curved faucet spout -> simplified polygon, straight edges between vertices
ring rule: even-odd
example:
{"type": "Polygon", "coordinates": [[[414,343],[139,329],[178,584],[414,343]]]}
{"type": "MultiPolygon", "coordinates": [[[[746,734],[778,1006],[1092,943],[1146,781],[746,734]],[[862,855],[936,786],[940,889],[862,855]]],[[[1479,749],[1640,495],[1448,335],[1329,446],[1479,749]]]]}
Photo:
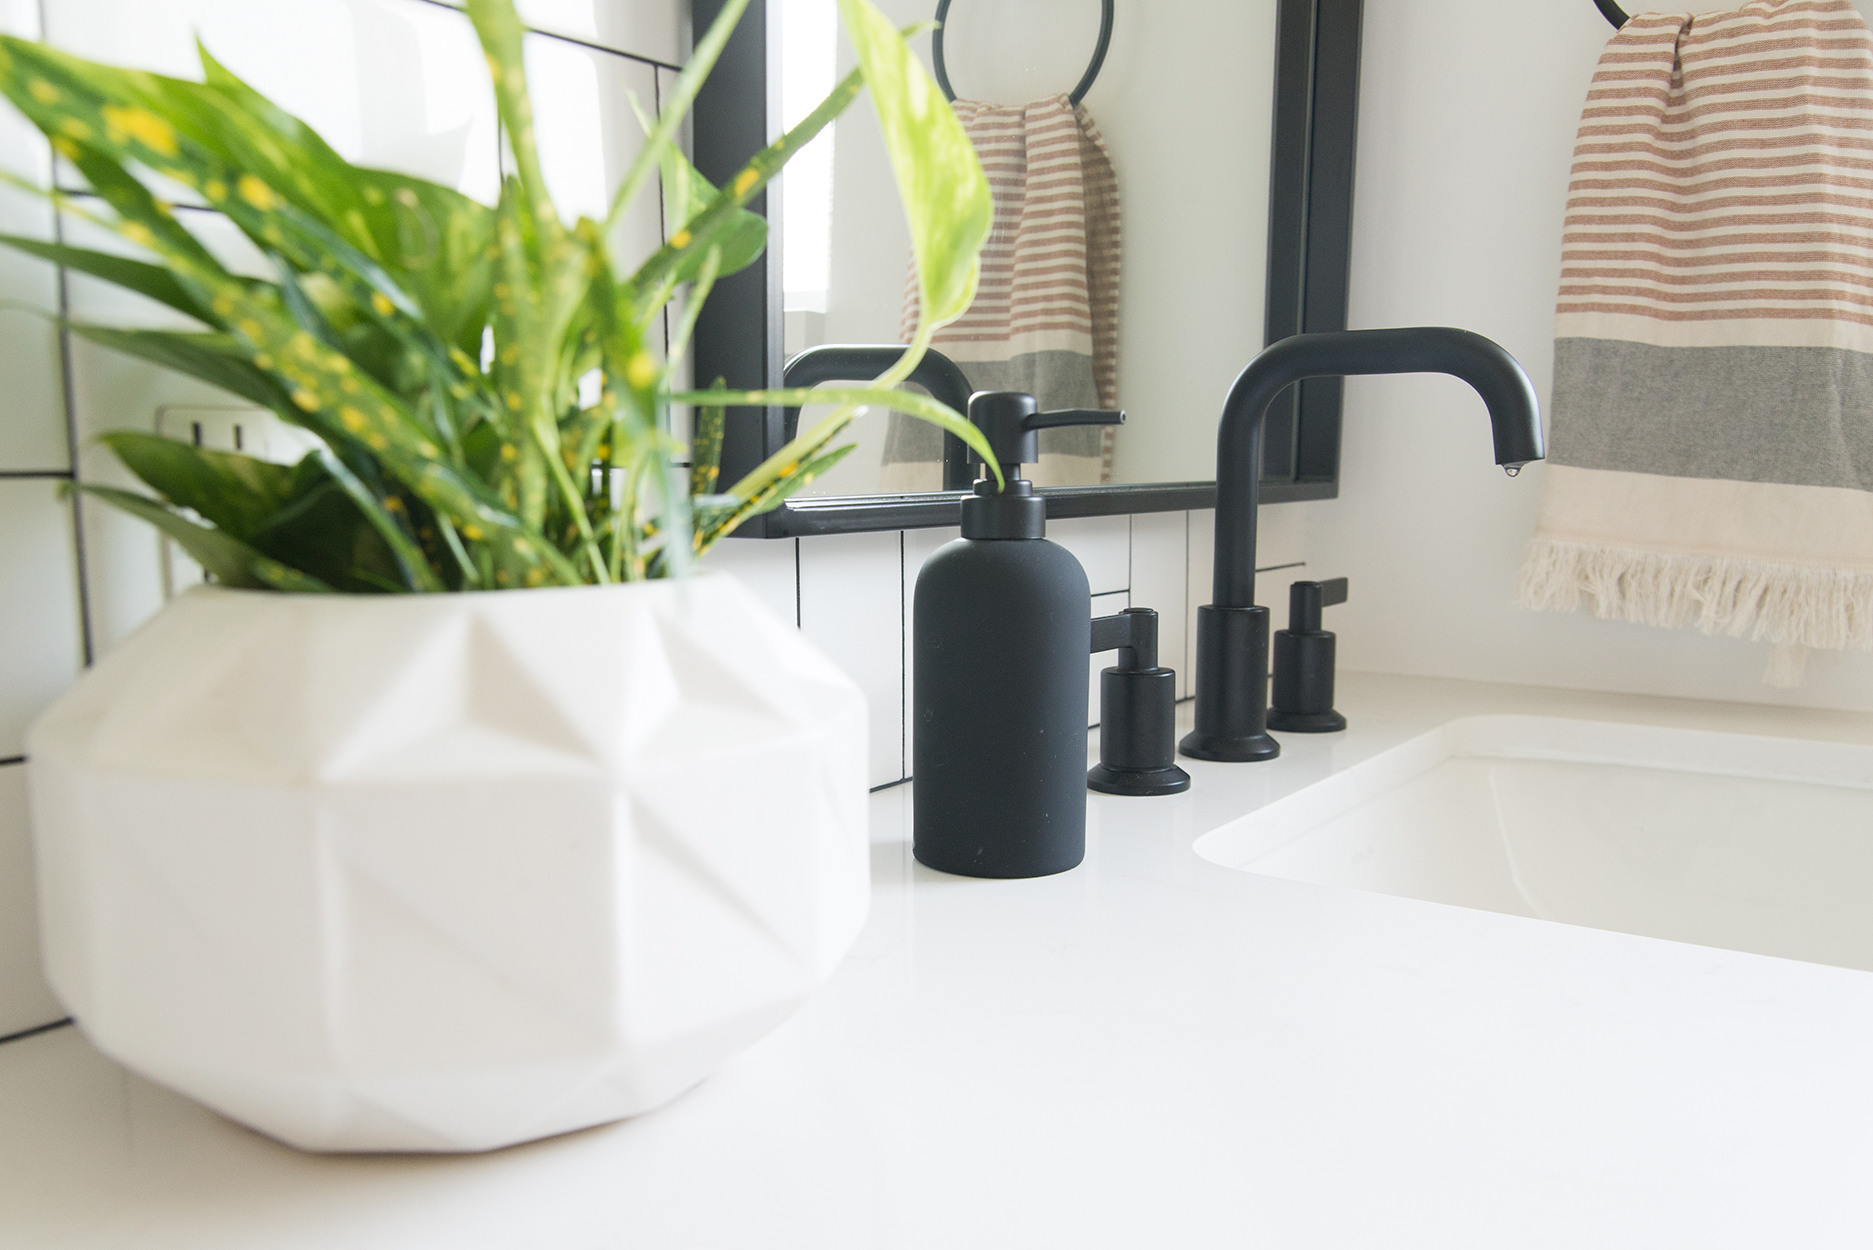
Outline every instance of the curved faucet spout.
{"type": "Polygon", "coordinates": [[[1257,355],[1238,376],[1225,402],[1218,437],[1216,536],[1212,602],[1219,607],[1253,606],[1257,508],[1259,504],[1263,426],[1268,406],[1283,389],[1300,380],[1314,377],[1443,372],[1468,382],[1486,402],[1493,430],[1496,462],[1513,471],[1544,456],[1537,400],[1531,383],[1519,363],[1494,341],[1472,332],[1448,327],[1416,327],[1302,334],[1279,340],[1257,355]]]}
{"type": "MultiPolygon", "coordinates": [[[[806,348],[785,363],[782,382],[787,388],[810,387],[829,381],[857,381],[881,374],[898,362],[906,349],[901,345],[827,344],[806,348]]],[[[928,349],[906,381],[924,387],[933,397],[965,415],[973,388],[960,368],[940,351],[928,349]]],[[[952,433],[942,433],[943,462],[943,490],[970,490],[976,473],[967,446],[952,433]]],[[[783,408],[781,438],[789,443],[797,436],[800,408],[783,408]]]]}
{"type": "Polygon", "coordinates": [[[1432,372],[1446,373],[1467,381],[1485,400],[1493,427],[1496,461],[1512,471],[1544,456],[1536,397],[1527,376],[1513,357],[1489,339],[1458,328],[1423,327],[1305,334],[1282,339],[1264,350],[1240,373],[1227,398],[1219,429],[1212,603],[1198,609],[1195,728],[1179,745],[1184,754],[1200,759],[1234,761],[1273,759],[1280,746],[1266,731],[1268,610],[1254,605],[1254,575],[1263,425],[1269,404],[1287,385],[1311,377],[1432,372]]]}

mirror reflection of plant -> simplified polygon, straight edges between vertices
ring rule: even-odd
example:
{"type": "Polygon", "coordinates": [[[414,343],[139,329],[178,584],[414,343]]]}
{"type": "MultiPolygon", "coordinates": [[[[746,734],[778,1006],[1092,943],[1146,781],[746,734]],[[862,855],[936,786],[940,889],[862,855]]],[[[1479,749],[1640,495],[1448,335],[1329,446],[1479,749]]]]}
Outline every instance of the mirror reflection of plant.
{"type": "Polygon", "coordinates": [[[154,523],[225,585],[309,592],[424,592],[625,581],[673,575],[744,520],[781,503],[852,449],[828,447],[864,403],[884,403],[948,429],[986,453],[980,434],[944,404],[893,388],[914,368],[938,325],[967,308],[991,214],[987,186],[968,139],[901,35],[865,0],[839,0],[860,64],[803,122],[753,158],[721,192],[701,177],[675,144],[683,120],[748,1],[731,0],[697,45],[602,221],[561,222],[542,178],[522,60],[523,30],[509,0],[469,0],[515,165],[493,209],[423,179],[357,167],[202,51],[203,83],[98,65],[18,38],[0,37],[0,88],[88,180],[101,203],[45,191],[64,210],[114,232],[152,260],[6,235],[0,241],[151,298],[204,324],[202,331],[149,330],[69,323],[74,334],[214,384],[314,433],[322,445],[291,466],[124,430],[101,438],[160,498],[88,483],[81,489],[154,523]],[[813,394],[840,407],[738,482],[718,491],[722,405],[799,403],[801,392],[670,391],[712,283],[754,261],[766,244],[766,223],[744,205],[866,86],[871,87],[911,225],[926,312],[912,348],[869,386],[813,394]],[[149,188],[179,182],[224,214],[269,257],[272,281],[230,274],[149,188]],[[660,188],[676,232],[626,277],[606,244],[636,196],[660,188]],[[667,426],[671,401],[699,405],[689,468],[667,426]],[[665,357],[652,348],[649,332],[679,293],[686,293],[665,357]]]}

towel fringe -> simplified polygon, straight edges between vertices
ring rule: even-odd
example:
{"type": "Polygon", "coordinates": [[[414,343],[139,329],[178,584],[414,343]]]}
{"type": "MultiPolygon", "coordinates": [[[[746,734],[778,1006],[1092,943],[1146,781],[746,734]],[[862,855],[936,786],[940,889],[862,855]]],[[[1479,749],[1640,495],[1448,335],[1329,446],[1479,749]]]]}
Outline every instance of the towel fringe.
{"type": "Polygon", "coordinates": [[[1800,684],[1808,649],[1873,649],[1873,573],[1722,557],[1670,554],[1536,537],[1531,543],[1522,568],[1518,593],[1519,605],[1536,610],[1576,611],[1585,607],[1597,617],[1670,628],[1694,627],[1705,634],[1747,638],[1773,644],[1763,680],[1778,687],[1800,684]]]}

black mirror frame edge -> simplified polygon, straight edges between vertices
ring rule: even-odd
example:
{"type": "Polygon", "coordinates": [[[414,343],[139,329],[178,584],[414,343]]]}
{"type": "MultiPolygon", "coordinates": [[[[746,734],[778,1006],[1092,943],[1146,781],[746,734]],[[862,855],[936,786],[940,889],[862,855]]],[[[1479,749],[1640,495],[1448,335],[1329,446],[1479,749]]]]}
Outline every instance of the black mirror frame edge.
{"type": "MultiPolygon", "coordinates": [[[[1363,0],[1279,0],[1270,190],[1265,342],[1300,333],[1346,329],[1363,0]]],[[[778,132],[778,81],[768,70],[778,44],[779,6],[754,0],[694,104],[694,161],[704,175],[720,186],[778,132]]],[[[780,249],[770,246],[759,263],[719,283],[697,321],[693,372],[700,386],[720,376],[735,388],[779,388],[783,366],[780,249]]],[[[1333,378],[1304,381],[1277,400],[1267,419],[1262,503],[1337,498],[1343,381],[1333,378]]],[[[743,524],[733,537],[775,538],[959,525],[961,492],[797,498],[743,524]]],[[[1050,517],[1060,518],[1213,508],[1213,480],[1044,489],[1050,517]]],[[[732,483],[784,444],[782,408],[731,408],[727,414],[721,478],[732,483]]],[[[724,0],[690,0],[694,30],[705,30],[724,0]]],[[[778,225],[779,198],[762,191],[749,206],[778,225]]]]}

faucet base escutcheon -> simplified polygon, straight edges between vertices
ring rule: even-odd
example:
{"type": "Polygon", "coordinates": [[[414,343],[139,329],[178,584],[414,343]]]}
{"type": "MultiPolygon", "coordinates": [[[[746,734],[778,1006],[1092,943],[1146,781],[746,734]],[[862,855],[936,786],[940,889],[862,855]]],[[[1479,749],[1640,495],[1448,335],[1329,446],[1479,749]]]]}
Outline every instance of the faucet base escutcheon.
{"type": "Polygon", "coordinates": [[[1173,764],[1153,769],[1120,769],[1101,764],[1090,769],[1087,775],[1088,788],[1098,792],[1129,797],[1156,797],[1182,793],[1190,788],[1191,780],[1187,771],[1173,764]]]}
{"type": "Polygon", "coordinates": [[[1216,762],[1258,762],[1276,758],[1280,752],[1279,743],[1266,732],[1252,735],[1216,735],[1193,731],[1179,742],[1179,752],[1185,757],[1216,762]]]}
{"type": "Polygon", "coordinates": [[[1197,674],[1211,674],[1211,697],[1196,700],[1196,728],[1179,742],[1179,753],[1190,758],[1221,762],[1249,762],[1273,759],[1280,754],[1280,745],[1266,730],[1271,615],[1266,607],[1224,607],[1206,605],[1198,609],[1197,674]]]}

